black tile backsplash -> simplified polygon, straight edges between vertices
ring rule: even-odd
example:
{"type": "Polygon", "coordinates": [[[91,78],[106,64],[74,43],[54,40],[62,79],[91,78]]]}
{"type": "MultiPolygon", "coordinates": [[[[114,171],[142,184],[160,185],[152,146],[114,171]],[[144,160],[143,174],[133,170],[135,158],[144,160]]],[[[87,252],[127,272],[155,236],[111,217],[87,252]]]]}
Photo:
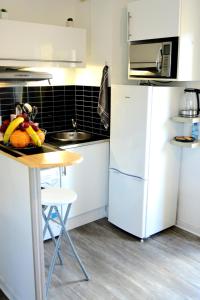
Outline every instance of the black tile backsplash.
{"type": "Polygon", "coordinates": [[[30,87],[16,88],[12,87],[6,88],[0,88],[0,114],[3,120],[8,119],[10,115],[15,112],[15,103],[20,101],[22,97],[22,103],[28,102],[33,106],[37,106],[38,112],[34,122],[38,122],[41,128],[45,128],[48,132],[52,132],[72,129],[72,118],[76,121],[78,130],[81,130],[89,132],[93,134],[98,134],[109,138],[110,130],[106,131],[101,123],[99,115],[97,113],[99,87],[68,85],[70,86],[54,86],[30,87]]]}

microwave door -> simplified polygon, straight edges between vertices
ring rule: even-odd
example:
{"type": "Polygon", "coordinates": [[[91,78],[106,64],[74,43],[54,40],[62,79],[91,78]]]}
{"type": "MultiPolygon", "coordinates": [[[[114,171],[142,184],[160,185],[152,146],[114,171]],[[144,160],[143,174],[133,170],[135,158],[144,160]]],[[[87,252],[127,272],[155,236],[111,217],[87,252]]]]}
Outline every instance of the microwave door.
{"type": "Polygon", "coordinates": [[[129,65],[130,63],[130,75],[137,76],[161,76],[162,56],[162,43],[153,43],[151,44],[131,44],[130,46],[130,50],[129,54],[130,60],[129,65]]]}

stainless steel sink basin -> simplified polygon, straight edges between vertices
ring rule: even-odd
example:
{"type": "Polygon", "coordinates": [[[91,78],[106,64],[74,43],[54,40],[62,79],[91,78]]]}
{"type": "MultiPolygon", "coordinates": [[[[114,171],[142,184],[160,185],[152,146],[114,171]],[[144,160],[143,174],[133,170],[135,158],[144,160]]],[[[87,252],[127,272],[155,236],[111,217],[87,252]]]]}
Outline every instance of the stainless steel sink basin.
{"type": "Polygon", "coordinates": [[[91,134],[89,133],[84,132],[80,131],[75,131],[69,132],[65,131],[67,132],[59,132],[51,135],[51,138],[55,140],[64,141],[82,141],[87,140],[91,138],[91,134]]]}

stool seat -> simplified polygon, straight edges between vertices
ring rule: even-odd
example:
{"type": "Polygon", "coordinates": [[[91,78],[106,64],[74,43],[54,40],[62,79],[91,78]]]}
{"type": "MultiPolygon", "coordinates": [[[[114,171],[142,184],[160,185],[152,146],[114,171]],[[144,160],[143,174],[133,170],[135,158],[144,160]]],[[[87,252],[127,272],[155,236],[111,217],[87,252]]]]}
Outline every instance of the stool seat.
{"type": "Polygon", "coordinates": [[[67,205],[65,204],[73,203],[77,198],[77,194],[73,191],[69,189],[65,188],[50,188],[46,189],[42,189],[41,192],[41,201],[42,205],[48,206],[67,205]]]}

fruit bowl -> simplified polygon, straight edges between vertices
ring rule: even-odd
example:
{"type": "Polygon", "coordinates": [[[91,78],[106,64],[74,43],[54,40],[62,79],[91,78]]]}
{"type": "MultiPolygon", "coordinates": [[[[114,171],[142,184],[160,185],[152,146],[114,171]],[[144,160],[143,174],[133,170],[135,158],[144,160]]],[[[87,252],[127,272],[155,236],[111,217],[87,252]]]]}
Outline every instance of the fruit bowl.
{"type": "Polygon", "coordinates": [[[12,121],[8,120],[4,121],[1,127],[0,126],[0,130],[3,134],[3,143],[7,146],[9,146],[16,149],[20,149],[38,147],[42,147],[40,146],[44,143],[46,132],[46,130],[42,129],[41,129],[33,122],[28,119],[27,116],[22,114],[23,115],[19,115],[14,119],[12,121]]]}

